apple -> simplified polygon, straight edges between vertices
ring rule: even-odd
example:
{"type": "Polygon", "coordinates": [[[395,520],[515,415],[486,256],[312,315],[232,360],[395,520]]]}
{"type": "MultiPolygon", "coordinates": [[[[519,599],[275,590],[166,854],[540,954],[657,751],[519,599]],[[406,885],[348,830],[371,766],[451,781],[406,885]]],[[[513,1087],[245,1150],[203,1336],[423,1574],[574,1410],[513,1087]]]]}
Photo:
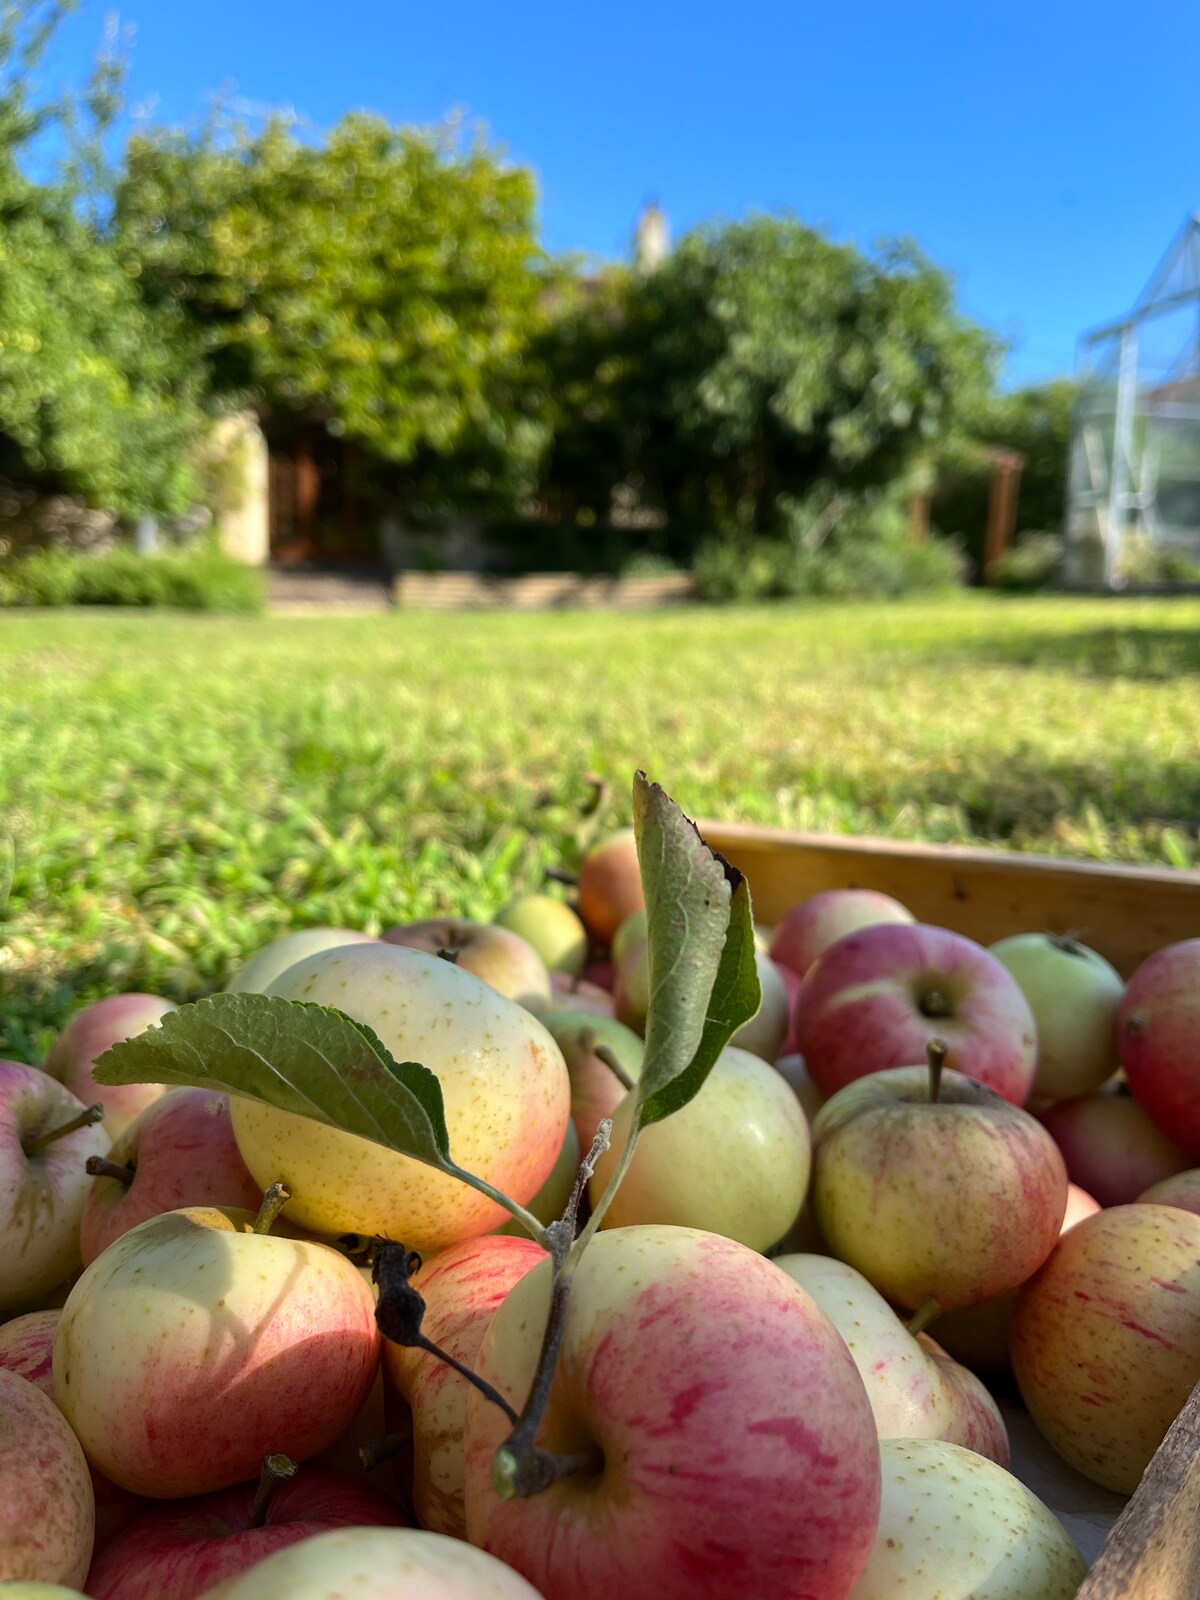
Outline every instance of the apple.
{"type": "Polygon", "coordinates": [[[1118,1014],[1118,1050],[1131,1090],[1155,1126],[1194,1161],[1200,1161],[1200,1019],[1200,937],[1166,946],[1145,960],[1131,976],[1118,1014]]]}
{"type": "Polygon", "coordinates": [[[989,1087],[1019,1106],[1026,1100],[1035,1073],[1036,1039],[1034,1018],[1017,982],[985,948],[949,930],[921,925],[881,924],[848,935],[825,951],[807,973],[796,1000],[796,1040],[813,1079],[827,1096],[868,1074],[922,1060],[930,1039],[941,1039],[949,1048],[946,1066],[989,1087]]]}
{"type": "Polygon", "coordinates": [[[384,933],[383,940],[388,944],[422,951],[434,957],[444,951],[455,952],[454,965],[489,984],[493,989],[523,1006],[545,1009],[553,999],[549,975],[540,955],[525,939],[501,926],[458,919],[434,919],[395,926],[384,933]]]}
{"type": "MultiPolygon", "coordinates": [[[[521,1205],[529,1201],[544,1184],[561,1152],[570,1108],[570,1082],[560,1050],[544,1026],[527,1011],[456,965],[414,950],[381,943],[329,951],[307,958],[279,978],[272,992],[290,999],[337,1007],[371,1027],[397,1060],[421,1062],[440,1079],[452,1156],[459,1165],[486,1180],[521,1205]]],[[[278,1179],[291,1190],[288,1219],[317,1233],[380,1235],[427,1253],[488,1231],[508,1220],[504,1208],[456,1179],[374,1143],[265,1104],[235,1097],[231,1107],[237,1143],[253,1176],[263,1187],[278,1179]]]]}
{"type": "Polygon", "coordinates": [[[1021,988],[1036,1021],[1037,1059],[1032,1095],[1055,1100],[1072,1098],[1096,1089],[1117,1071],[1116,1018],[1124,987],[1121,977],[1102,956],[1070,937],[1032,933],[1006,938],[990,946],[991,953],[1006,967],[1021,988]]]}
{"type": "Polygon", "coordinates": [[[588,956],[588,933],[576,912],[562,901],[546,894],[527,894],[511,902],[495,914],[495,924],[522,937],[536,952],[550,973],[558,972],[577,978],[581,975],[588,956]]]}
{"type": "Polygon", "coordinates": [[[45,1068],[85,1105],[100,1103],[104,1108],[105,1125],[110,1139],[115,1138],[144,1107],[167,1092],[165,1086],[146,1084],[111,1086],[95,1084],[91,1071],[96,1059],[115,1044],[139,1035],[175,1008],[173,1003],[153,995],[134,993],[107,997],[82,1008],[69,1022],[50,1049],[45,1068]]]}
{"type": "Polygon", "coordinates": [[[351,1593],[354,1600],[541,1600],[528,1583],[516,1573],[482,1551],[453,1538],[420,1530],[363,1528],[328,1531],[271,1556],[244,1573],[207,1591],[199,1600],[347,1600],[351,1593]]]}
{"type": "Polygon", "coordinates": [[[796,1053],[779,1057],[775,1064],[776,1070],[793,1091],[810,1124],[825,1102],[825,1097],[810,1077],[804,1058],[796,1053]]]}
{"type": "MultiPolygon", "coordinates": [[[[795,1096],[774,1068],[750,1052],[730,1046],[723,1050],[697,1095],[680,1111],[643,1129],[628,1169],[604,1217],[603,1227],[614,1229],[640,1224],[668,1224],[720,1234],[762,1252],[783,1238],[798,1216],[808,1185],[811,1157],[809,1127],[795,1096]]],[[[588,1189],[594,1206],[613,1175],[629,1137],[637,1100],[636,1090],[630,1090],[614,1113],[611,1145],[599,1158],[588,1189]]]]}
{"type": "Polygon", "coordinates": [[[14,1581],[2,1584],[3,1600],[88,1600],[79,1590],[51,1583],[14,1581]]]}
{"type": "MultiPolygon", "coordinates": [[[[581,1164],[580,1141],[574,1122],[569,1119],[562,1147],[554,1167],[540,1190],[529,1202],[526,1209],[543,1225],[548,1225],[562,1217],[573,1189],[581,1164]]],[[[494,1231],[499,1234],[528,1237],[528,1230],[518,1218],[510,1217],[509,1221],[494,1231]]]]}
{"type": "Polygon", "coordinates": [[[266,993],[273,982],[293,965],[315,953],[356,943],[378,943],[373,936],[353,930],[324,927],[314,927],[286,934],[261,947],[240,967],[236,969],[225,986],[225,992],[266,993]]]}
{"type": "Polygon", "coordinates": [[[833,944],[849,934],[880,923],[911,924],[917,920],[903,905],[891,897],[873,890],[848,888],[816,893],[788,910],[775,926],[767,951],[774,960],[802,979],[820,955],[833,944]]]}
{"type": "Polygon", "coordinates": [[[544,1019],[562,1010],[583,1011],[605,1017],[615,1016],[613,995],[610,991],[584,978],[574,978],[567,974],[559,972],[550,972],[552,997],[549,1006],[539,1005],[529,1008],[544,1019]]]}
{"type": "MultiPolygon", "coordinates": [[[[493,1484],[493,1460],[510,1427],[505,1415],[473,1389],[467,1400],[466,1507],[470,1539],[520,1570],[548,1600],[609,1600],[616,1595],[653,1595],[658,1600],[726,1600],[732,1593],[782,1600],[844,1600],[865,1563],[879,1514],[879,1445],[864,1385],[841,1337],[813,1300],[770,1262],[730,1240],[688,1228],[645,1226],[598,1233],[578,1262],[568,1303],[560,1357],[538,1442],[545,1450],[595,1458],[588,1470],[569,1474],[531,1498],[500,1498],[493,1484]]],[[[530,1389],[551,1294],[549,1262],[542,1262],[512,1288],[489,1325],[477,1358],[477,1371],[519,1409],[530,1389]]]]}
{"type": "Polygon", "coordinates": [[[1150,1460],[1200,1377],[1200,1218],[1170,1206],[1135,1204],[1102,1210],[1065,1233],[1051,1257],[1016,1297],[1010,1340],[1011,1364],[1023,1399],[1041,1433],[1064,1460],[1093,1481],[1122,1494],[1132,1494],[1150,1460]]]}
{"type": "Polygon", "coordinates": [[[774,1063],[778,1057],[788,1032],[790,1023],[788,993],[779,969],[767,955],[756,950],[755,957],[762,998],[757,1013],[736,1031],[730,1042],[735,1046],[751,1052],[767,1062],[774,1063]]]}
{"type": "Polygon", "coordinates": [[[813,1123],[813,1197],[818,1223],[834,1254],[859,1269],[888,1300],[914,1310],[930,1297],[944,1310],[980,1302],[1024,1282],[1048,1256],[1058,1236],[1066,1206],[1068,1174],[1054,1141],[1036,1120],[983,1085],[949,1070],[942,1074],[938,1091],[931,1099],[931,1070],[923,1067],[895,1068],[858,1080],[832,1096],[813,1123]]]}
{"type": "MultiPolygon", "coordinates": [[[[217,1583],[230,1579],[278,1551],[329,1530],[346,1527],[391,1527],[404,1525],[395,1505],[381,1492],[357,1478],[327,1467],[305,1466],[284,1482],[267,1469],[259,1483],[245,1483],[192,1499],[159,1503],[122,1531],[93,1562],[86,1584],[93,1600],[192,1600],[217,1583]]],[[[269,1463],[287,1459],[272,1456],[269,1463]]]]}
{"type": "MultiPolygon", "coordinates": [[[[383,1364],[387,1385],[411,1407],[414,1439],[413,1506],[421,1527],[466,1539],[468,1535],[464,1499],[464,1433],[469,1382],[430,1353],[383,1340],[383,1364]]],[[[423,1265],[412,1281],[427,1304],[421,1331],[444,1351],[471,1368],[494,1314],[514,1285],[545,1258],[545,1250],[528,1238],[493,1237],[474,1240],[441,1253],[423,1265]]]]}
{"type": "Polygon", "coordinates": [[[577,888],[579,914],[592,938],[600,945],[608,946],[622,921],[645,904],[634,830],[627,828],[614,833],[588,850],[580,866],[577,888]]]}
{"type": "MultiPolygon", "coordinates": [[[[955,1360],[973,1372],[1004,1373],[1009,1369],[1009,1344],[1013,1304],[1018,1290],[1012,1290],[974,1305],[950,1311],[938,1317],[936,1324],[937,1340],[955,1360]]],[[[1067,1204],[1059,1236],[1085,1218],[1101,1209],[1096,1200],[1074,1184],[1069,1184],[1067,1204]]]]}
{"type": "Polygon", "coordinates": [[[796,1002],[803,980],[789,968],[777,962],[776,969],[783,982],[787,996],[788,1010],[788,1027],[780,1051],[780,1057],[799,1054],[796,1038],[796,1002]]]}
{"type": "Polygon", "coordinates": [[[633,939],[624,947],[620,959],[615,962],[613,995],[615,1016],[623,1023],[641,1035],[644,1031],[649,1003],[649,935],[644,930],[640,937],[633,939]]]}
{"type": "Polygon", "coordinates": [[[80,1445],[58,1408],[33,1382],[12,1372],[0,1369],[0,1580],[30,1580],[74,1586],[82,1583],[88,1571],[94,1542],[95,1504],[87,1463],[80,1445]]]}
{"type": "Polygon", "coordinates": [[[600,1122],[612,1116],[627,1091],[609,1063],[596,1054],[596,1049],[604,1049],[612,1054],[628,1079],[634,1082],[640,1077],[644,1054],[644,1042],[630,1029],[614,1019],[600,1019],[590,1014],[564,1011],[546,1016],[545,1025],[562,1051],[569,1073],[571,1088],[571,1115],[578,1133],[581,1152],[590,1151],[600,1122]]]}
{"type": "Polygon", "coordinates": [[[228,1095],[198,1088],[181,1088],[148,1106],[119,1136],[87,1191],[80,1224],[80,1248],[86,1266],[118,1237],[148,1218],[191,1205],[231,1206],[257,1212],[263,1194],[242,1159],[233,1132],[228,1095]]]}
{"type": "Polygon", "coordinates": [[[1188,1157],[1159,1132],[1125,1085],[1117,1084],[1070,1101],[1060,1102],[1042,1112],[1040,1119],[1062,1151],[1070,1178],[1106,1208],[1132,1202],[1151,1185],[1189,1168],[1188,1157]]]}
{"type": "Polygon", "coordinates": [[[152,1218],[124,1234],[87,1268],[67,1299],[55,1340],[53,1366],[56,1399],[94,1466],[125,1489],[159,1498],[180,1498],[228,1487],[252,1477],[272,1450],[302,1462],[333,1443],[354,1419],[372,1386],[380,1357],[374,1298],[351,1261],[323,1244],[253,1231],[255,1220],[248,1212],[194,1207],[152,1218]]]}
{"type": "Polygon", "coordinates": [[[1088,1569],[1080,1551],[1053,1513],[1015,1477],[994,1462],[952,1443],[923,1438],[885,1440],[881,1446],[883,1488],[880,1522],[865,1570],[850,1594],[850,1600],[1016,1600],[1072,1600],[1088,1569]]]}
{"type": "MultiPolygon", "coordinates": [[[[1173,1206],[1200,1216],[1200,1169],[1190,1169],[1157,1182],[1136,1198],[1136,1203],[1149,1203],[1173,1206]]],[[[0,1331],[0,1342],[4,1337],[0,1331]]]]}
{"type": "Polygon", "coordinates": [[[54,1289],[80,1265],[79,1236],[80,1219],[90,1181],[84,1166],[89,1156],[103,1156],[109,1150],[109,1137],[100,1124],[83,1125],[61,1135],[57,1132],[85,1114],[86,1106],[47,1072],[19,1063],[0,1060],[0,1312],[28,1308],[36,1298],[54,1289]]]}
{"type": "MultiPolygon", "coordinates": [[[[55,1401],[52,1367],[53,1346],[61,1314],[59,1308],[24,1314],[0,1327],[0,1369],[16,1373],[36,1385],[51,1401],[55,1401]]],[[[95,1505],[95,1547],[98,1551],[145,1508],[146,1502],[116,1485],[92,1467],[91,1474],[95,1505]]]]}
{"type": "Polygon", "coordinates": [[[774,1264],[814,1299],[844,1339],[862,1377],[880,1438],[931,1438],[951,1441],[978,1450],[1005,1467],[1010,1462],[1007,1433],[997,1405],[980,1381],[922,1333],[914,1335],[866,1279],[849,1265],[822,1255],[800,1253],[777,1256],[774,1264]]]}

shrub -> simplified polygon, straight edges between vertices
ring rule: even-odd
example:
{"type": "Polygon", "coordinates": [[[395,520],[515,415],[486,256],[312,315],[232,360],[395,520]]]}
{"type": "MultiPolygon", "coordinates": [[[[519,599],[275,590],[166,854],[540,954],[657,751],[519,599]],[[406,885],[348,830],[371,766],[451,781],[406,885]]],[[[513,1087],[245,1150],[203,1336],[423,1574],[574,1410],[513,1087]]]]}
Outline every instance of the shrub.
{"type": "Polygon", "coordinates": [[[1063,563],[1063,542],[1061,536],[1044,532],[1023,534],[1014,546],[1004,552],[995,565],[992,580],[995,586],[1013,592],[1031,592],[1049,587],[1061,578],[1063,563]]]}
{"type": "Polygon", "coordinates": [[[938,538],[920,544],[863,542],[805,550],[784,539],[764,539],[748,542],[729,538],[707,542],[699,551],[693,568],[699,596],[705,600],[748,602],[758,600],[811,597],[848,598],[890,597],[917,591],[934,591],[956,586],[963,581],[965,560],[956,546],[938,538]]]}
{"type": "Polygon", "coordinates": [[[70,605],[107,605],[237,613],[260,611],[265,597],[262,573],[239,563],[212,546],[206,545],[183,551],[144,556],[124,546],[95,558],[54,549],[36,552],[0,569],[0,605],[15,607],[58,607],[70,605]]]}

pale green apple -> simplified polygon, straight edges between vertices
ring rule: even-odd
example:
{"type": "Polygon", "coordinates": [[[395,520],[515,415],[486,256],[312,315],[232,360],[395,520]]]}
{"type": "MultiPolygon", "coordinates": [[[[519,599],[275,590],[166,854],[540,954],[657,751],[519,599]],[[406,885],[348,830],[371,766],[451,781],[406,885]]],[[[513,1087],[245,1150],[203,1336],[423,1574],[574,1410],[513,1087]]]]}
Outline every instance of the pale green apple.
{"type": "MultiPolygon", "coordinates": [[[[544,1184],[561,1152],[569,1115],[570,1083],[562,1055],[546,1028],[524,1008],[449,962],[403,946],[380,944],[350,946],[314,955],[283,974],[271,991],[286,998],[336,1007],[371,1027],[397,1060],[423,1063],[441,1082],[452,1159],[524,1205],[544,1184]]],[[[457,1179],[379,1145],[294,1114],[234,1096],[231,1109],[237,1143],[253,1176],[263,1187],[278,1179],[291,1190],[288,1219],[319,1233],[381,1235],[427,1254],[487,1231],[508,1220],[503,1208],[457,1179]]]]}
{"type": "Polygon", "coordinates": [[[1082,1555],[1055,1516],[1018,1479],[997,1464],[959,1445],[924,1438],[881,1441],[883,1492],[878,1532],[865,1570],[850,1592],[847,1600],[987,1600],[1072,1600],[1087,1571],[1082,1555]]]}
{"type": "Polygon", "coordinates": [[[564,902],[546,894],[527,894],[516,899],[498,911],[494,919],[497,925],[522,937],[538,954],[548,971],[559,971],[577,977],[582,974],[588,955],[588,938],[586,929],[576,912],[564,902]]]}
{"type": "Polygon", "coordinates": [[[537,1593],[525,1579],[491,1555],[454,1537],[415,1529],[350,1528],[319,1534],[274,1554],[235,1577],[208,1590],[197,1600],[350,1600],[428,1600],[541,1600],[537,1593]]]}
{"type": "Polygon", "coordinates": [[[788,993],[778,968],[766,952],[756,949],[755,958],[761,993],[760,1005],[754,1016],[739,1028],[732,1038],[731,1043],[754,1054],[771,1063],[776,1061],[787,1034],[789,1019],[789,1002],[788,993]]]}
{"type": "Polygon", "coordinates": [[[1125,985],[1113,966],[1095,951],[1073,939],[1056,935],[1033,933],[1008,937],[990,946],[991,952],[1015,978],[1033,1013],[1036,1025],[1037,1059],[1032,1096],[1056,1101],[1073,1098],[1095,1090],[1118,1070],[1117,1016],[1125,985]]]}
{"type": "Polygon", "coordinates": [[[579,1136],[581,1151],[590,1151],[600,1122],[613,1116],[626,1091],[624,1086],[609,1064],[595,1052],[603,1048],[614,1057],[627,1079],[635,1083],[640,1077],[644,1055],[644,1043],[632,1030],[616,1020],[578,1011],[563,1011],[549,1014],[543,1020],[563,1053],[571,1083],[571,1115],[579,1136]]]}
{"type": "Polygon", "coordinates": [[[643,907],[631,913],[623,920],[613,936],[610,951],[610,959],[614,967],[619,965],[628,950],[645,941],[647,936],[648,918],[647,910],[643,907]]]}
{"type": "Polygon", "coordinates": [[[225,992],[266,993],[274,981],[296,963],[316,953],[352,944],[379,942],[369,935],[358,931],[317,926],[284,935],[259,948],[243,965],[236,969],[225,986],[225,992]]]}
{"type": "Polygon", "coordinates": [[[49,1583],[16,1581],[6,1582],[0,1581],[0,1597],[4,1600],[87,1600],[79,1590],[49,1583]]]}
{"type": "MultiPolygon", "coordinates": [[[[637,1224],[670,1224],[719,1234],[764,1251],[786,1234],[799,1213],[807,1189],[810,1166],[809,1126],[792,1091],[774,1068],[751,1053],[729,1046],[721,1054],[698,1094],[683,1109],[643,1130],[629,1168],[605,1216],[604,1227],[615,1228],[637,1224]]],[[[601,1156],[589,1187],[593,1204],[606,1187],[627,1140],[636,1104],[636,1091],[629,1092],[615,1111],[611,1148],[601,1156]]]]}
{"type": "MultiPolygon", "coordinates": [[[[554,1167],[542,1187],[526,1207],[541,1224],[547,1225],[559,1219],[564,1212],[578,1174],[581,1162],[580,1142],[573,1120],[569,1120],[562,1146],[554,1167]]],[[[511,1216],[507,1223],[495,1230],[498,1234],[520,1237],[529,1237],[528,1230],[517,1218],[511,1216]]]]}
{"type": "Polygon", "coordinates": [[[933,1340],[912,1334],[893,1309],[860,1273],[846,1264],[818,1253],[775,1256],[775,1265],[808,1292],[833,1323],[845,1341],[863,1379],[880,1438],[931,1438],[962,1444],[1007,1467],[1010,1458],[1006,1429],[998,1407],[979,1379],[948,1356],[933,1340]]]}

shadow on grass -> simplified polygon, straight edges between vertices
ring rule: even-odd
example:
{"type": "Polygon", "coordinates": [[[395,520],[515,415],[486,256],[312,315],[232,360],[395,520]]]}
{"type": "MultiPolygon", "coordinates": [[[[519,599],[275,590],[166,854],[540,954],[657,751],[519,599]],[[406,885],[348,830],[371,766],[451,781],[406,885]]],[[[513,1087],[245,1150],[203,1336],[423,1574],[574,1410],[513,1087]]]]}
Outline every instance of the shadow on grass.
{"type": "Polygon", "coordinates": [[[976,660],[1070,672],[1085,677],[1153,682],[1164,682],[1200,674],[1200,630],[1116,625],[1069,633],[1031,630],[1003,636],[991,636],[976,643],[955,642],[955,654],[964,654],[976,660]]]}

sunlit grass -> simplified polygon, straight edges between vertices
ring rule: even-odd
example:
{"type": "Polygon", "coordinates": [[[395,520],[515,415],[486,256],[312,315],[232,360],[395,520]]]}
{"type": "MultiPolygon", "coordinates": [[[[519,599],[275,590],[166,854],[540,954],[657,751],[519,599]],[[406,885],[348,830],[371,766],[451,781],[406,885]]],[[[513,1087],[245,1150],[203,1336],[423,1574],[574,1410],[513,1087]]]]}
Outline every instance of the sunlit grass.
{"type": "Polygon", "coordinates": [[[1007,601],[972,595],[955,602],[676,612],[658,615],[419,615],[247,620],[82,612],[0,619],[0,928],[5,941],[0,1052],[33,1057],[76,998],[131,987],[190,997],[218,984],[237,958],[292,924],[329,923],[371,928],[448,909],[483,917],[554,863],[573,860],[589,771],[610,780],[604,823],[626,820],[630,774],[639,764],[661,779],[693,815],[1182,865],[1200,859],[1200,602],[1007,601]]]}

